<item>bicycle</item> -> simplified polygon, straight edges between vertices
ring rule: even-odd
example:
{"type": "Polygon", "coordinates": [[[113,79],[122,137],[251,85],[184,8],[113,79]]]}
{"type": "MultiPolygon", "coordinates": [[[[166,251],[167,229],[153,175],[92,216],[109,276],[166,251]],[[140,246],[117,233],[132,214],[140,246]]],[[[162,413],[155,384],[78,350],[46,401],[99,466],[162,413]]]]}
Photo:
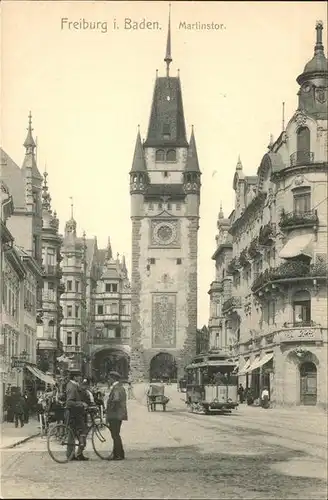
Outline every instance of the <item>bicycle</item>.
{"type": "MultiPolygon", "coordinates": [[[[65,423],[57,424],[51,428],[48,433],[47,444],[47,449],[50,456],[55,462],[64,464],[69,462],[75,455],[76,448],[79,446],[78,437],[73,429],[69,426],[69,409],[66,408],[67,412],[65,420],[65,423]],[[71,443],[73,444],[71,453],[67,457],[67,446],[71,443]],[[59,456],[55,454],[58,450],[59,456]]],[[[110,445],[111,435],[109,426],[101,421],[96,423],[97,406],[89,406],[86,411],[87,416],[90,416],[91,422],[87,426],[86,438],[91,433],[92,446],[95,453],[101,460],[107,460],[110,455],[110,445]],[[104,451],[97,448],[98,444],[103,445],[104,451]]]]}

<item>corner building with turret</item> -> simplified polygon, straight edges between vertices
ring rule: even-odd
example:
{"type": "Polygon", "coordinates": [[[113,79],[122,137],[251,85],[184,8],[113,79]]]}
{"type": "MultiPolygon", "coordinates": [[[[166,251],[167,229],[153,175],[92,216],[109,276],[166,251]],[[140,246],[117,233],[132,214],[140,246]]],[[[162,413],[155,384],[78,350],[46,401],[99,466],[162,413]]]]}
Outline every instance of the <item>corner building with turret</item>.
{"type": "Polygon", "coordinates": [[[180,77],[170,76],[171,52],[171,36],[169,23],[165,61],[166,65],[166,76],[156,78],[147,137],[143,143],[138,130],[130,178],[132,237],[131,327],[131,353],[130,366],[132,379],[173,380],[182,375],[184,367],[196,352],[197,309],[197,243],[198,239],[201,174],[198,161],[194,131],[192,131],[190,141],[187,140],[180,77]]]}

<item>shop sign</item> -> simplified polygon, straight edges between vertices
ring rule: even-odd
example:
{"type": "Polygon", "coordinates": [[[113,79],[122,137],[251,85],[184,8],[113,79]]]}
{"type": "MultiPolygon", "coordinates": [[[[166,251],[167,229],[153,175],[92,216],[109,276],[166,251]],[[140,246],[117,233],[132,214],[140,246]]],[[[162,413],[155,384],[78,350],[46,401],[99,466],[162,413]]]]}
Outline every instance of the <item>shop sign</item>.
{"type": "Polygon", "coordinates": [[[281,332],[280,337],[280,343],[287,342],[315,342],[322,341],[322,334],[320,329],[310,328],[306,328],[302,329],[292,329],[281,332]]]}
{"type": "Polygon", "coordinates": [[[24,367],[25,363],[25,361],[21,359],[17,358],[12,358],[11,363],[11,369],[20,368],[24,367]]]}

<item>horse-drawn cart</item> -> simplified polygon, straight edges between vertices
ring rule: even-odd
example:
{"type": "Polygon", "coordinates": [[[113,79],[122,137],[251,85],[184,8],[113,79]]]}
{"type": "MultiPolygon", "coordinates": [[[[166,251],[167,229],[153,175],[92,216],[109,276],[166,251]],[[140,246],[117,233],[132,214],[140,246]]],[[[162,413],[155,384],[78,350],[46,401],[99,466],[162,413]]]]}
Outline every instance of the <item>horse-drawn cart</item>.
{"type": "Polygon", "coordinates": [[[148,411],[156,411],[156,406],[161,404],[163,411],[166,411],[166,406],[169,401],[169,398],[165,396],[164,391],[164,387],[163,385],[159,385],[151,384],[147,392],[147,405],[148,411]]]}

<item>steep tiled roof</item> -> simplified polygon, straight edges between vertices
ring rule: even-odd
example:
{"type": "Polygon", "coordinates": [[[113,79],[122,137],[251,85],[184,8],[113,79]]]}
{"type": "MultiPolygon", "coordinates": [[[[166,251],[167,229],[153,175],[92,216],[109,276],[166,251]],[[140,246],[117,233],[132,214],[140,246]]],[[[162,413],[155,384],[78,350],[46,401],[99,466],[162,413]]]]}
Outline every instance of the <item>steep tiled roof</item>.
{"type": "Polygon", "coordinates": [[[189,147],[187,156],[187,160],[185,168],[186,173],[187,172],[200,172],[198,158],[196,144],[195,140],[194,131],[192,130],[189,147]]]}
{"type": "Polygon", "coordinates": [[[141,140],[140,132],[138,129],[138,132],[136,140],[135,148],[131,172],[144,172],[147,170],[146,165],[144,154],[144,152],[141,140]]]}
{"type": "Polygon", "coordinates": [[[1,156],[1,175],[2,179],[8,187],[11,195],[12,195],[15,209],[26,209],[25,192],[25,185],[23,172],[20,168],[3,149],[0,148],[1,156]]]}
{"type": "Polygon", "coordinates": [[[180,79],[177,77],[158,77],[156,79],[154,91],[149,124],[147,138],[144,144],[145,147],[161,147],[165,146],[180,147],[188,147],[188,143],[186,137],[186,132],[180,79]]]}

